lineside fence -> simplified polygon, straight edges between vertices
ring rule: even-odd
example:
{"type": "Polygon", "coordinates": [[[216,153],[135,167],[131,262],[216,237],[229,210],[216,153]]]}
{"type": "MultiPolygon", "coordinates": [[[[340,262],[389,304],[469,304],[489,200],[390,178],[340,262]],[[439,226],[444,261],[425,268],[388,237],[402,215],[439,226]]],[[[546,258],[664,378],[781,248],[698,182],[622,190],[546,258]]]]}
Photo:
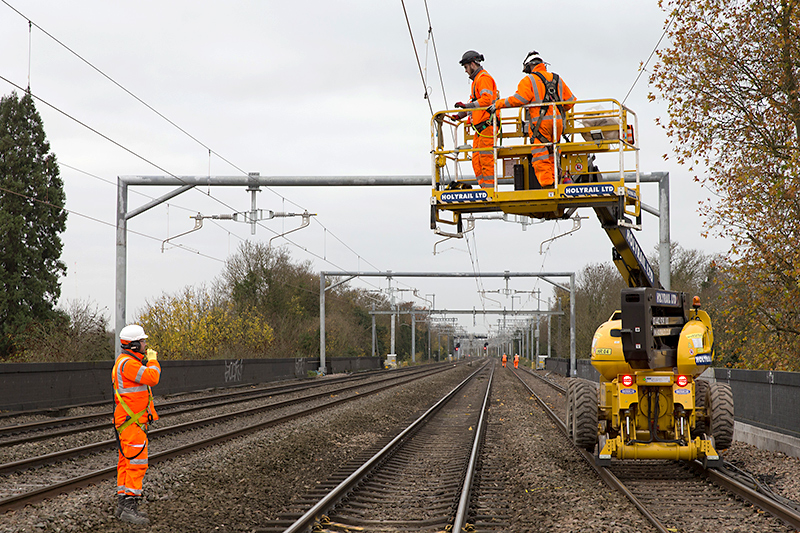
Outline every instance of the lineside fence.
{"type": "MultiPolygon", "coordinates": [[[[76,363],[20,363],[0,364],[0,411],[17,411],[37,409],[58,409],[81,404],[111,400],[113,396],[111,380],[112,361],[76,363]]],[[[241,386],[282,380],[308,377],[310,372],[316,372],[320,367],[319,358],[299,358],[295,359],[263,359],[160,361],[162,368],[161,381],[152,391],[158,396],[208,389],[241,386]]],[[[326,359],[327,374],[380,369],[382,362],[379,357],[346,357],[326,359]]]]}

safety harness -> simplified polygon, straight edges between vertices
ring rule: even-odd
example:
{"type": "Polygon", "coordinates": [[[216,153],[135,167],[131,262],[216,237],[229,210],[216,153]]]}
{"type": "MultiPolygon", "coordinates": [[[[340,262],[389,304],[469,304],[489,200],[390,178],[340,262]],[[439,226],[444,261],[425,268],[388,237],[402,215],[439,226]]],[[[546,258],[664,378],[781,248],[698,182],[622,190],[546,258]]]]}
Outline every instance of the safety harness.
{"type": "MultiPolygon", "coordinates": [[[[484,136],[482,132],[493,125],[493,120],[491,114],[489,118],[477,124],[474,124],[473,127],[480,136],[484,136]]],[[[475,85],[473,84],[471,97],[470,102],[477,102],[479,98],[479,95],[475,94],[475,85]]],[[[481,73],[485,73],[485,70],[481,69],[476,75],[474,81],[477,81],[477,77],[481,75],[481,73]]],[[[500,123],[498,120],[498,136],[501,136],[501,130],[500,123]]],[[[494,96],[498,96],[496,92],[494,96]]]]}
{"type": "Polygon", "coordinates": [[[148,410],[153,401],[152,389],[147,385],[149,396],[148,402],[144,409],[139,412],[134,414],[131,408],[125,402],[118,389],[114,388],[115,397],[120,405],[122,406],[127,415],[126,420],[122,425],[116,428],[116,440],[120,453],[128,460],[132,460],[139,456],[147,447],[147,442],[137,454],[131,457],[127,457],[122,450],[120,437],[123,431],[133,424],[137,424],[147,437],[147,425],[153,421],[152,415],[148,410]],[[147,423],[142,423],[138,421],[144,414],[148,414],[147,423]]]}
{"type": "MultiPolygon", "coordinates": [[[[539,72],[534,71],[532,74],[536,75],[542,82],[545,88],[544,95],[542,99],[542,103],[553,102],[559,101],[558,94],[558,88],[559,78],[558,74],[553,73],[553,78],[549,81],[539,72]]],[[[531,142],[533,142],[534,138],[547,145],[548,153],[553,154],[553,149],[550,140],[545,137],[540,131],[541,124],[549,106],[540,106],[540,111],[539,116],[535,125],[532,129],[531,142]]],[[[557,104],[556,106],[561,116],[562,123],[565,120],[566,112],[562,104],[557,104]]]]}

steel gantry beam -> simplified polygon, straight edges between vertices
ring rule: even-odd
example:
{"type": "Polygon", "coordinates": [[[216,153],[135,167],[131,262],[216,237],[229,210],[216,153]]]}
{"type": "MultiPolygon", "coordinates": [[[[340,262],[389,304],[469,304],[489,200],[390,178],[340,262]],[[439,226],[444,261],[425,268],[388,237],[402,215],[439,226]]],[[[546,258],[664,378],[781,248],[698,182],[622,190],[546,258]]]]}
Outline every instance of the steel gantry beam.
{"type": "Polygon", "coordinates": [[[127,283],[127,226],[128,220],[153,208],[197,186],[245,187],[250,191],[258,190],[258,187],[296,186],[431,186],[431,175],[367,176],[262,176],[257,172],[248,175],[230,176],[154,176],[132,175],[118,177],[116,228],[115,323],[116,336],[115,349],[119,353],[119,332],[126,325],[127,283]],[[172,191],[128,212],[128,190],[129,186],[155,186],[176,187],[172,191]]]}
{"type": "MultiPolygon", "coordinates": [[[[512,272],[508,271],[500,272],[397,272],[390,271],[378,272],[343,271],[320,271],[320,374],[325,372],[326,345],[325,328],[325,292],[331,288],[343,282],[338,282],[326,288],[326,277],[347,278],[352,279],[358,277],[381,277],[389,279],[398,278],[537,278],[552,282],[547,278],[569,278],[569,288],[557,285],[571,294],[575,286],[575,272],[512,272]]],[[[570,376],[576,376],[576,344],[575,329],[576,325],[575,304],[575,298],[570,297],[570,376]]],[[[530,314],[535,311],[520,312],[530,314]]]]}
{"type": "MultiPolygon", "coordinates": [[[[387,310],[375,310],[373,303],[373,308],[369,313],[372,317],[372,356],[375,357],[376,351],[376,341],[375,316],[384,315],[411,315],[412,322],[411,327],[411,344],[412,348],[411,355],[412,363],[416,362],[415,355],[416,317],[422,314],[429,326],[447,315],[503,315],[505,320],[506,315],[515,316],[515,320],[524,320],[517,316],[528,317],[542,315],[547,316],[548,322],[551,315],[564,315],[564,311],[538,310],[517,310],[497,309],[483,310],[471,309],[413,309],[387,310]]],[[[488,338],[484,335],[473,335],[474,338],[488,338]]],[[[550,339],[548,337],[548,357],[549,355],[550,339]]],[[[326,291],[334,286],[327,287],[326,291]]],[[[344,281],[350,281],[351,277],[344,281]]],[[[339,281],[336,285],[343,283],[339,281]]]]}
{"type": "MultiPolygon", "coordinates": [[[[360,176],[262,176],[256,172],[248,175],[226,176],[160,176],[130,175],[118,177],[116,230],[115,293],[115,307],[116,351],[119,352],[119,332],[126,324],[127,284],[127,221],[132,218],[197,186],[214,186],[245,187],[249,191],[256,191],[260,187],[271,187],[288,186],[292,187],[379,186],[432,186],[432,175],[360,176]],[[128,212],[128,190],[129,186],[163,186],[176,188],[164,195],[128,212]]],[[[659,235],[660,281],[666,289],[670,289],[670,235],[669,172],[638,173],[640,182],[654,182],[659,184],[659,204],[658,209],[642,204],[642,209],[659,217],[659,235]]],[[[574,347],[571,347],[571,359],[574,359],[574,347]]],[[[251,216],[251,223],[255,228],[255,220],[251,216]]],[[[324,345],[320,356],[324,357],[324,345]]],[[[627,173],[624,179],[630,179],[627,173]]],[[[255,215],[255,206],[252,211],[255,215]]]]}

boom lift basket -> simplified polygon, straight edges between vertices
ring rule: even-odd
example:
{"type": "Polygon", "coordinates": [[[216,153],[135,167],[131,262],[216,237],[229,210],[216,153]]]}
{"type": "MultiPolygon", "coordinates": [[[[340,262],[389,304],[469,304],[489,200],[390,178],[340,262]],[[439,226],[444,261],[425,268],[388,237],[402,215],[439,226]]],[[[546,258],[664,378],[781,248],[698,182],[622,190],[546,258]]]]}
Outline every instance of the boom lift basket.
{"type": "Polygon", "coordinates": [[[578,100],[566,116],[562,138],[547,146],[554,154],[554,175],[558,177],[554,186],[542,188],[536,179],[531,164],[531,146],[526,116],[537,116],[541,105],[558,105],[552,103],[500,110],[492,117],[500,127],[493,128],[493,150],[495,161],[494,188],[480,190],[468,164],[475,150],[471,144],[478,133],[468,121],[453,121],[449,115],[460,110],[440,111],[434,114],[431,124],[432,187],[431,206],[431,227],[436,230],[439,224],[458,225],[462,214],[469,213],[501,212],[545,219],[569,218],[577,207],[607,207],[615,210],[617,225],[640,229],[640,206],[638,152],[638,139],[633,135],[638,127],[636,114],[613,99],[599,100],[578,100]],[[601,174],[596,165],[598,158],[605,158],[602,164],[608,166],[608,171],[601,174]],[[469,175],[463,175],[462,166],[470,169],[469,175]],[[443,216],[443,211],[451,211],[451,217],[443,216]],[[626,186],[626,174],[632,183],[626,186]]]}

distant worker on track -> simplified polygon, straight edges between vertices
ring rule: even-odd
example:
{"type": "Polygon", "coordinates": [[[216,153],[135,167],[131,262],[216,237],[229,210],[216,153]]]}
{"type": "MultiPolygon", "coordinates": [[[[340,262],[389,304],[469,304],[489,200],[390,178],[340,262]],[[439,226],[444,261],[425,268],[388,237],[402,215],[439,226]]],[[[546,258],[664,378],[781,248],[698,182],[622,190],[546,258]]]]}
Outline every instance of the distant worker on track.
{"type": "Polygon", "coordinates": [[[519,365],[519,362],[520,358],[519,354],[515,354],[514,359],[514,368],[517,369],[519,365]]]}
{"type": "Polygon", "coordinates": [[[515,94],[507,98],[498,100],[488,111],[493,114],[498,109],[550,102],[567,102],[562,104],[527,108],[525,116],[532,145],[531,153],[533,169],[539,185],[543,187],[552,187],[555,182],[554,164],[556,160],[553,146],[547,144],[557,142],[563,132],[565,115],[574,105],[575,97],[569,88],[557,74],[548,72],[545,63],[536,51],[528,53],[523,62],[523,71],[526,75],[519,83],[515,94]]]}
{"type": "Polygon", "coordinates": [[[151,349],[146,349],[146,341],[148,337],[140,325],[126,325],[120,332],[121,353],[116,359],[112,372],[115,403],[114,422],[117,432],[119,455],[117,469],[117,486],[118,506],[115,515],[122,521],[138,525],[147,525],[149,521],[145,514],[139,510],[139,502],[142,496],[143,479],[148,468],[148,424],[158,419],[153,403],[153,397],[150,388],[160,381],[161,367],[157,360],[157,352],[151,349]]]}
{"type": "MultiPolygon", "coordinates": [[[[494,188],[494,159],[493,144],[494,128],[490,114],[485,110],[477,109],[471,112],[471,123],[475,131],[472,160],[473,170],[481,188],[494,188]]],[[[459,62],[464,68],[472,82],[470,102],[466,103],[460,102],[455,103],[455,108],[470,109],[490,106],[499,96],[495,81],[480,64],[484,60],[484,56],[473,50],[466,51],[459,62]]],[[[465,118],[470,112],[463,111],[452,117],[457,120],[465,118]]]]}
{"type": "Polygon", "coordinates": [[[507,359],[507,355],[504,353],[503,352],[502,359],[502,367],[504,368],[506,367],[507,359]]]}

